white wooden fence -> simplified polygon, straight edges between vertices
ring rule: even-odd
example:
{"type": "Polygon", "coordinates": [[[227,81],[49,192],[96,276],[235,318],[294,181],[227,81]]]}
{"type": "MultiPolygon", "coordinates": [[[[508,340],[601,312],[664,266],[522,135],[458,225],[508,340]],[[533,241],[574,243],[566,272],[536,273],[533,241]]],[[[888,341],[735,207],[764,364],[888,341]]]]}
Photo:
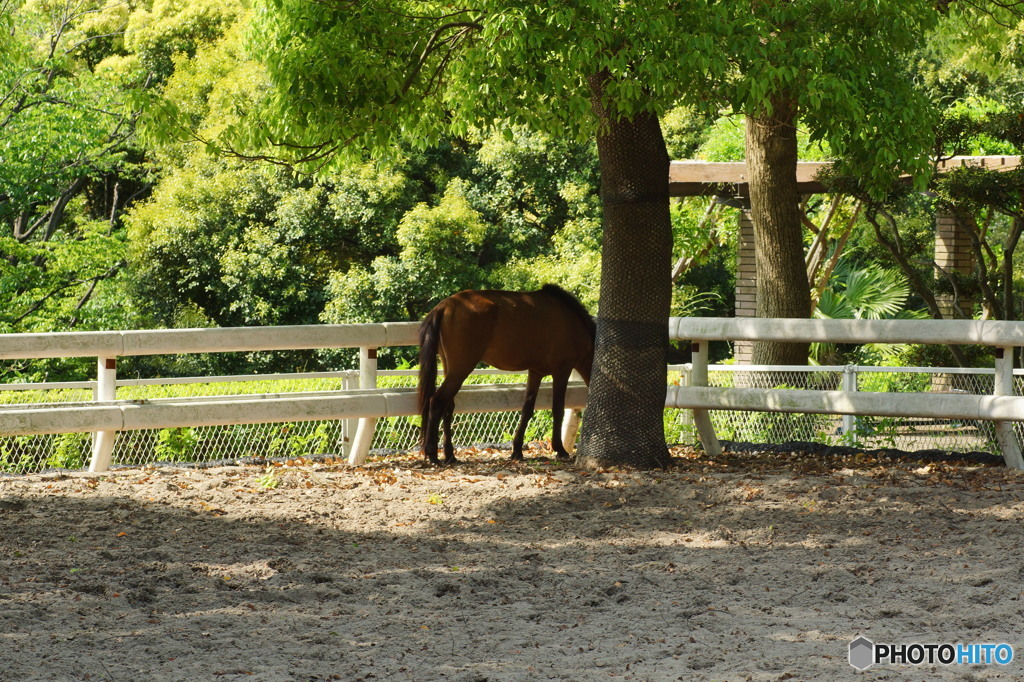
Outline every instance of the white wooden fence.
{"type": "MultiPolygon", "coordinates": [[[[93,402],[52,406],[17,405],[0,408],[0,435],[26,435],[73,432],[95,432],[90,471],[107,470],[117,431],[178,427],[346,419],[359,419],[351,447],[350,462],[361,463],[368,453],[377,417],[418,415],[415,392],[407,389],[378,390],[376,350],[380,347],[417,345],[418,322],[373,324],[105,332],[82,332],[0,335],[0,360],[64,357],[97,357],[97,384],[93,402]],[[176,398],[124,401],[114,400],[118,356],[224,352],[314,349],[323,348],[360,348],[360,389],[348,391],[241,396],[226,398],[176,398]]],[[[488,412],[520,409],[526,387],[513,385],[498,387],[465,387],[456,400],[456,410],[463,412],[488,412]]],[[[586,387],[572,385],[566,395],[566,408],[585,406],[586,387]]],[[[541,389],[536,403],[539,409],[551,408],[550,387],[541,389]]]]}
{"type": "Polygon", "coordinates": [[[1012,423],[1024,420],[1024,398],[1014,395],[1012,362],[1015,348],[1024,345],[1024,323],[999,321],[755,319],[751,318],[673,318],[670,322],[670,335],[674,340],[693,340],[693,368],[690,386],[670,387],[666,400],[666,406],[692,410],[699,436],[706,450],[713,454],[721,451],[708,414],[710,409],[777,412],[989,420],[994,422],[997,440],[1007,466],[1024,470],[1024,459],[1012,423]],[[707,341],[732,340],[846,343],[901,343],[958,345],[975,344],[995,347],[995,379],[993,395],[973,395],[942,393],[862,393],[846,390],[832,391],[750,388],[713,388],[707,386],[707,341]]]}
{"type": "MultiPolygon", "coordinates": [[[[359,419],[349,461],[359,463],[367,454],[376,418],[417,414],[416,397],[409,389],[376,389],[377,347],[416,345],[417,322],[376,324],[279,327],[0,335],[0,360],[63,357],[97,357],[97,386],[93,402],[55,406],[18,405],[0,408],[0,436],[74,432],[95,432],[90,471],[107,470],[116,432],[124,430],[335,419],[359,419]],[[360,390],[190,399],[176,398],[130,401],[113,400],[118,356],[308,349],[316,348],[360,348],[360,390]]],[[[665,406],[692,410],[700,439],[709,453],[721,452],[707,410],[732,410],[994,420],[998,442],[1008,466],[1024,468],[1012,422],[1024,420],[1024,398],[1012,394],[1012,349],[1024,345],[1024,323],[976,321],[769,320],[722,318],[671,318],[670,338],[693,341],[693,364],[689,386],[668,387],[665,406]],[[752,388],[713,388],[707,386],[707,342],[714,340],[813,341],[836,343],[871,343],[978,344],[996,347],[995,391],[989,396],[921,393],[897,394],[752,388]]],[[[522,386],[468,387],[458,395],[456,410],[463,412],[518,410],[525,390],[522,386]]],[[[565,407],[584,407],[586,387],[570,386],[565,407]]],[[[540,392],[538,408],[550,407],[550,389],[540,392]]]]}

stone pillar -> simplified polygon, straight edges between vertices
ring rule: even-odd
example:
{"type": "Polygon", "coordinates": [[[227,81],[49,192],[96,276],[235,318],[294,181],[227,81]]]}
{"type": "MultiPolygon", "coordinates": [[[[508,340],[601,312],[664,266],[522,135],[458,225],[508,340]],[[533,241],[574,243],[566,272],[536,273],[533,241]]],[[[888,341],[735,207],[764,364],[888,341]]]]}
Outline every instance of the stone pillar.
{"type": "MultiPolygon", "coordinates": [[[[970,236],[961,221],[952,213],[941,212],[936,214],[936,232],[934,257],[937,269],[936,278],[944,277],[938,270],[970,274],[974,270],[975,263],[970,236]]],[[[973,301],[961,299],[956,302],[952,294],[936,294],[936,302],[945,319],[961,319],[961,315],[954,310],[957,306],[969,319],[973,313],[973,301]]],[[[932,376],[932,390],[936,392],[952,392],[969,391],[967,384],[971,377],[967,375],[936,374],[932,376]]]]}
{"type": "MultiPolygon", "coordinates": [[[[949,272],[971,273],[975,265],[974,255],[969,234],[956,216],[950,213],[938,213],[936,217],[935,262],[939,269],[949,272]]],[[[954,299],[952,295],[944,294],[935,297],[944,318],[958,320],[961,316],[954,311],[954,299]]],[[[960,299],[957,303],[962,311],[970,318],[973,312],[973,301],[960,299]]],[[[936,277],[943,277],[937,271],[936,277]]]]}
{"type": "MultiPolygon", "coordinates": [[[[735,317],[756,317],[756,268],[754,226],[749,209],[742,209],[739,221],[738,251],[736,264],[735,317]]],[[[752,356],[753,342],[747,341],[735,341],[733,347],[736,364],[749,364],[752,356]]]]}

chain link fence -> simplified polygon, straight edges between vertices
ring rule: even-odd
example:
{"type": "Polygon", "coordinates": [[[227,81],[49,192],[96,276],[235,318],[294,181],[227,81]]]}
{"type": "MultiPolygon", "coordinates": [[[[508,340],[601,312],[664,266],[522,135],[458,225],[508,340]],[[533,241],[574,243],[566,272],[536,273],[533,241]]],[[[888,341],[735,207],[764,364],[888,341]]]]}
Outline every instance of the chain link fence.
{"type": "MultiPolygon", "coordinates": [[[[992,422],[980,421],[926,420],[760,412],[711,411],[712,419],[718,438],[734,442],[775,443],[802,441],[870,448],[998,452],[992,422]]],[[[206,463],[244,459],[273,459],[328,455],[343,456],[356,427],[356,419],[283,423],[174,428],[119,432],[111,460],[115,466],[135,467],[155,463],[206,463]]],[[[919,368],[813,367],[798,371],[758,371],[746,366],[711,366],[708,384],[718,387],[799,388],[819,390],[846,390],[896,392],[930,391],[992,394],[993,370],[963,370],[919,368]]],[[[170,398],[203,399],[242,395],[332,391],[358,388],[358,372],[338,372],[189,379],[118,380],[117,400],[170,398]]],[[[33,436],[0,436],[0,472],[24,474],[50,469],[81,469],[88,466],[93,441],[90,432],[33,436]]],[[[455,414],[454,439],[458,446],[508,446],[520,415],[516,412],[455,414]]],[[[93,399],[94,383],[0,385],[0,405],[50,406],[87,402],[93,399]]],[[[377,420],[371,455],[384,456],[416,449],[421,428],[419,417],[390,417],[377,420]]],[[[665,410],[665,433],[668,443],[694,445],[698,443],[689,410],[665,410]]],[[[416,370],[378,372],[379,388],[415,387],[416,370]]],[[[524,383],[526,375],[484,370],[471,377],[467,384],[524,383]]],[[[526,442],[550,439],[552,421],[550,411],[538,411],[531,422],[526,442]]],[[[669,370],[669,383],[687,383],[687,367],[676,365],[669,370]]],[[[1015,374],[1015,394],[1021,395],[1024,378],[1015,374]]]]}
{"type": "MultiPolygon", "coordinates": [[[[92,433],[63,433],[55,434],[23,436],[0,436],[0,472],[15,473],[31,473],[51,468],[68,469],[80,469],[88,465],[92,441],[92,433]]],[[[93,399],[95,382],[68,382],[64,383],[48,383],[0,385],[0,406],[16,406],[51,407],[87,402],[93,399]]]]}
{"type": "MultiPolygon", "coordinates": [[[[912,419],[892,417],[846,416],[820,414],[724,411],[711,411],[711,419],[719,438],[726,441],[758,443],[783,443],[797,441],[858,447],[866,449],[939,450],[954,452],[999,452],[993,423],[985,420],[912,419]]],[[[855,391],[896,393],[927,392],[991,395],[994,387],[994,371],[990,369],[872,367],[811,367],[787,371],[731,365],[709,366],[708,384],[713,387],[734,387],[855,391]]],[[[666,417],[667,438],[671,442],[694,444],[697,440],[690,411],[680,410],[670,418],[666,417]]],[[[670,382],[687,385],[686,367],[670,367],[670,382]]],[[[1015,396],[1024,392],[1024,375],[1018,370],[1014,375],[1015,396]]],[[[1019,439],[1024,433],[1019,421],[1014,425],[1019,439]]]]}
{"type": "MultiPolygon", "coordinates": [[[[278,459],[325,455],[344,456],[359,420],[328,420],[126,431],[118,432],[111,460],[114,466],[133,467],[156,463],[208,463],[245,459],[278,459]]],[[[207,399],[246,395],[326,392],[358,388],[358,371],[187,379],[117,380],[116,400],[207,399]]],[[[24,474],[50,469],[86,469],[91,457],[92,433],[68,433],[31,436],[0,436],[0,472],[24,474]]],[[[452,437],[459,447],[478,445],[502,446],[510,442],[519,418],[519,412],[455,414],[452,437]]],[[[0,405],[52,406],[92,401],[94,381],[64,384],[0,385],[0,405]]],[[[379,456],[405,452],[419,447],[420,421],[419,416],[378,418],[370,453],[379,456]]],[[[378,371],[378,388],[414,388],[417,380],[416,370],[378,371]]],[[[526,375],[481,369],[467,380],[466,384],[504,384],[525,382],[526,375]]],[[[537,412],[526,434],[527,442],[550,438],[551,412],[537,412]]]]}

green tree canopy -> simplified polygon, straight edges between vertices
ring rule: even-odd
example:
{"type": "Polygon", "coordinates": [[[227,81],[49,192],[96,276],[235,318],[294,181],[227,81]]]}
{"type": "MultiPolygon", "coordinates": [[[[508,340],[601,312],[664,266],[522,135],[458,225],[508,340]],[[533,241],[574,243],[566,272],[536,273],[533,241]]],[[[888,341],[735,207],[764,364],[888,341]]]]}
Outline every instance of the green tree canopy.
{"type": "Polygon", "coordinates": [[[926,94],[914,80],[911,61],[941,16],[929,0],[885,0],[866,2],[839,0],[799,0],[785,3],[742,2],[729,4],[737,14],[730,48],[737,61],[734,77],[723,82],[719,91],[734,111],[757,117],[772,115],[781,98],[792,101],[793,111],[812,142],[823,141],[834,156],[861,169],[861,177],[883,192],[901,172],[926,175],[931,144],[931,121],[936,119],[926,94]]]}
{"type": "Polygon", "coordinates": [[[462,8],[445,3],[380,0],[354,5],[345,2],[305,3],[300,0],[268,0],[260,4],[252,34],[255,50],[263,57],[275,87],[269,99],[273,115],[236,133],[254,149],[274,145],[279,153],[318,159],[340,150],[370,148],[380,152],[411,142],[425,146],[450,133],[462,136],[479,127],[508,128],[509,121],[562,137],[593,139],[598,123],[592,113],[591,75],[606,72],[611,77],[603,95],[615,118],[645,112],[660,114],[695,91],[695,86],[725,69],[725,61],[711,29],[724,13],[719,3],[587,3],[570,6],[551,6],[528,3],[485,3],[462,8]]]}
{"type": "MultiPolygon", "coordinates": [[[[259,103],[268,85],[264,68],[241,48],[249,17],[243,13],[219,38],[177,55],[144,121],[145,140],[161,171],[151,197],[129,213],[132,295],[147,326],[189,326],[369,322],[420,318],[441,298],[462,287],[540,286],[535,268],[539,261],[554,278],[586,293],[593,274],[597,245],[592,233],[600,211],[593,197],[596,172],[592,146],[532,133],[519,126],[508,136],[473,131],[467,139],[449,137],[424,150],[404,146],[380,160],[354,154],[314,176],[282,167],[211,156],[206,142],[238,122],[259,103]],[[572,258],[564,261],[553,255],[553,242],[572,245],[572,258]]],[[[209,368],[222,373],[239,369],[227,358],[227,365],[209,368]]],[[[248,360],[269,367],[263,358],[248,360]]]]}
{"type": "MultiPolygon", "coordinates": [[[[785,3],[731,2],[733,32],[728,47],[736,68],[714,88],[716,95],[746,117],[744,152],[755,241],[757,315],[761,317],[800,318],[811,313],[810,287],[803,266],[803,229],[796,176],[799,126],[807,128],[811,142],[821,141],[846,164],[857,167],[867,192],[879,195],[905,170],[924,176],[930,142],[929,102],[910,74],[909,59],[939,15],[929,0],[854,2],[843,0],[798,0],[785,3]]],[[[754,343],[752,361],[757,364],[799,364],[807,361],[807,345],[797,343],[754,343]]]]}
{"type": "Polygon", "coordinates": [[[582,461],[627,464],[648,467],[667,463],[660,404],[671,290],[671,229],[667,190],[668,156],[657,118],[728,68],[715,28],[725,17],[722,3],[587,3],[569,6],[485,2],[469,8],[434,2],[303,3],[296,0],[268,0],[259,6],[252,38],[275,86],[268,98],[269,115],[231,130],[225,138],[257,150],[270,148],[296,159],[329,163],[340,153],[371,149],[384,154],[404,143],[426,146],[449,134],[464,136],[477,129],[498,129],[514,136],[513,124],[578,141],[596,138],[601,168],[604,229],[596,372],[581,442],[582,461]]]}
{"type": "Polygon", "coordinates": [[[118,325],[124,318],[98,299],[123,265],[124,245],[118,222],[119,211],[140,186],[138,169],[133,166],[134,109],[125,88],[94,67],[97,58],[115,48],[116,39],[104,35],[101,3],[29,2],[0,4],[0,117],[0,290],[5,304],[0,312],[0,331],[30,331],[118,325]]]}

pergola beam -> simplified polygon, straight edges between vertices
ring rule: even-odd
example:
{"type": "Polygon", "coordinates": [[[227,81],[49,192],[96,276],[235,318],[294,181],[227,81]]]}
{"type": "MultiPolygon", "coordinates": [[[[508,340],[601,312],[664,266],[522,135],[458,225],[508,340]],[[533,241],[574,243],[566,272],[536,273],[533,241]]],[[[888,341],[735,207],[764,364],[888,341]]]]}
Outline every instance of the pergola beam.
{"type": "MultiPolygon", "coordinates": [[[[745,162],[714,162],[688,160],[671,162],[669,176],[670,196],[704,196],[720,194],[744,194],[745,186],[749,181],[745,162]]],[[[935,165],[938,172],[944,172],[959,167],[974,166],[999,170],[1012,170],[1021,166],[1021,156],[958,156],[940,161],[935,165]]],[[[803,194],[826,193],[828,189],[815,179],[819,172],[832,164],[828,162],[804,162],[797,163],[797,177],[798,191],[803,194]]]]}

